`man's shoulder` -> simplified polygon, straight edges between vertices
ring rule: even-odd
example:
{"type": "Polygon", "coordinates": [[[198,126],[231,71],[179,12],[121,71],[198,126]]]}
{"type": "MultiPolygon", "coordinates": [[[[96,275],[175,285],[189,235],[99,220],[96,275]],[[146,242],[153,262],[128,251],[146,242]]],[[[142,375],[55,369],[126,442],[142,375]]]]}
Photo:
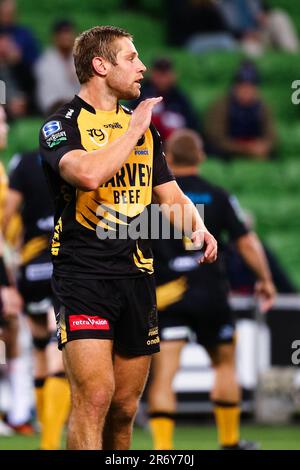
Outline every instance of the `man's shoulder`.
{"type": "Polygon", "coordinates": [[[45,138],[49,137],[52,134],[61,130],[63,124],[71,125],[75,125],[77,122],[77,118],[80,112],[81,108],[80,103],[79,105],[78,101],[75,96],[75,98],[69,102],[62,105],[53,113],[45,120],[41,128],[41,131],[45,138]]]}
{"type": "Polygon", "coordinates": [[[126,114],[131,115],[133,112],[133,110],[126,106],[122,105],[120,105],[121,110],[126,114]]]}
{"type": "Polygon", "coordinates": [[[54,63],[52,62],[57,62],[60,60],[61,63],[61,59],[59,56],[58,50],[57,52],[54,47],[48,47],[41,55],[38,59],[37,62],[36,67],[37,69],[42,66],[50,64],[50,65],[54,63]]]}

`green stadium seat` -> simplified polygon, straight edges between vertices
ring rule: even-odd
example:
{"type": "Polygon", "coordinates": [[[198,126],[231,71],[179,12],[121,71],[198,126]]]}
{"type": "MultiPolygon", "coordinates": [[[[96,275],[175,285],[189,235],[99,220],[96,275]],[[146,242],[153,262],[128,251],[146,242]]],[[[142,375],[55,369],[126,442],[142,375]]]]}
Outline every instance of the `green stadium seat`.
{"type": "MultiPolygon", "coordinates": [[[[256,216],[258,233],[270,244],[300,287],[300,272],[299,267],[300,253],[299,234],[300,166],[299,156],[300,140],[300,105],[296,106],[291,102],[293,80],[300,79],[300,62],[296,56],[280,52],[270,52],[254,59],[260,71],[262,79],[261,91],[273,111],[278,126],[279,144],[277,159],[271,162],[235,161],[229,164],[210,158],[203,166],[203,174],[216,184],[223,186],[229,191],[237,195],[243,207],[252,211],[256,216]]],[[[181,49],[169,48],[165,42],[164,18],[161,0],[140,0],[137,11],[124,11],[122,0],[90,0],[85,6],[80,0],[57,0],[41,3],[37,9],[36,0],[28,0],[20,3],[20,19],[23,24],[30,26],[44,47],[50,42],[50,28],[54,20],[67,16],[74,21],[79,32],[97,24],[110,24],[124,27],[133,33],[136,45],[145,64],[149,67],[154,57],[161,55],[169,55],[173,58],[181,86],[191,98],[196,110],[201,118],[211,102],[226,91],[243,56],[241,53],[215,53],[194,55],[181,49]]],[[[36,147],[38,130],[41,123],[38,119],[30,119],[13,124],[10,131],[8,148],[0,157],[8,160],[14,152],[30,150],[36,147]]],[[[300,34],[300,10],[297,0],[270,0],[271,5],[288,10],[300,34]]]]}
{"type": "Polygon", "coordinates": [[[38,147],[38,138],[39,130],[42,124],[42,120],[37,118],[29,118],[27,119],[23,119],[14,124],[10,128],[8,142],[8,147],[1,156],[6,164],[15,153],[29,151],[34,149],[38,147]]]}

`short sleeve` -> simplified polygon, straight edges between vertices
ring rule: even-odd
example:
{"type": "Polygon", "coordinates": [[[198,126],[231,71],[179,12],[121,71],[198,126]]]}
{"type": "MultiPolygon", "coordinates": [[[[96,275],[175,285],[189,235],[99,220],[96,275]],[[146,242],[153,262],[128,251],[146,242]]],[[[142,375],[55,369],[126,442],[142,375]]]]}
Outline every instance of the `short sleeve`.
{"type": "Polygon", "coordinates": [[[163,184],[167,182],[175,180],[175,178],[168,166],[166,161],[165,154],[163,150],[162,142],[159,134],[155,127],[151,125],[150,128],[152,133],[153,139],[153,187],[163,184]]]}
{"type": "Polygon", "coordinates": [[[223,201],[222,205],[223,209],[223,214],[226,228],[232,240],[235,240],[242,236],[247,234],[249,231],[244,221],[244,217],[242,211],[242,210],[236,197],[232,195],[228,195],[225,191],[223,194],[223,201]]]}
{"type": "Polygon", "coordinates": [[[23,187],[24,178],[23,177],[23,162],[22,155],[20,154],[15,154],[10,161],[8,166],[9,188],[19,192],[23,193],[24,188],[23,187]]]}
{"type": "Polygon", "coordinates": [[[75,121],[68,120],[64,117],[54,117],[43,125],[40,131],[39,139],[40,145],[40,152],[44,161],[45,161],[51,166],[54,171],[59,172],[58,164],[61,159],[65,154],[72,150],[80,149],[84,150],[81,141],[79,130],[75,121]]]}

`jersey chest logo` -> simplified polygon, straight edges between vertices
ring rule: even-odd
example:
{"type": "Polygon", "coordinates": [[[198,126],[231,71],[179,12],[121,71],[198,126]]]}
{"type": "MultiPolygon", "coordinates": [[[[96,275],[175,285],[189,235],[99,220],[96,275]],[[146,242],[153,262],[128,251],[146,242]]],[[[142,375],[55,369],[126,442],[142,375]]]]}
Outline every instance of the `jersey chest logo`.
{"type": "Polygon", "coordinates": [[[108,140],[108,135],[107,131],[101,128],[98,129],[94,128],[90,128],[92,129],[87,129],[87,132],[91,141],[96,145],[99,147],[101,147],[107,144],[108,140]]]}

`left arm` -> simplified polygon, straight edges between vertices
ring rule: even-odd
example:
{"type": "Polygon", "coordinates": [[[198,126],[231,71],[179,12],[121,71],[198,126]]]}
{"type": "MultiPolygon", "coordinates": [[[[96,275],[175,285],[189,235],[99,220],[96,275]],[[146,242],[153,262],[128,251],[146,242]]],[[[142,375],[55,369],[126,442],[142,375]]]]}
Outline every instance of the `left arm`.
{"type": "Polygon", "coordinates": [[[194,244],[195,248],[199,248],[205,245],[204,255],[201,260],[201,263],[211,263],[215,261],[217,257],[217,243],[215,239],[208,231],[198,211],[192,202],[181,190],[175,181],[169,181],[153,188],[153,193],[158,203],[162,205],[162,210],[165,216],[180,230],[187,236],[191,238],[194,244]]]}

